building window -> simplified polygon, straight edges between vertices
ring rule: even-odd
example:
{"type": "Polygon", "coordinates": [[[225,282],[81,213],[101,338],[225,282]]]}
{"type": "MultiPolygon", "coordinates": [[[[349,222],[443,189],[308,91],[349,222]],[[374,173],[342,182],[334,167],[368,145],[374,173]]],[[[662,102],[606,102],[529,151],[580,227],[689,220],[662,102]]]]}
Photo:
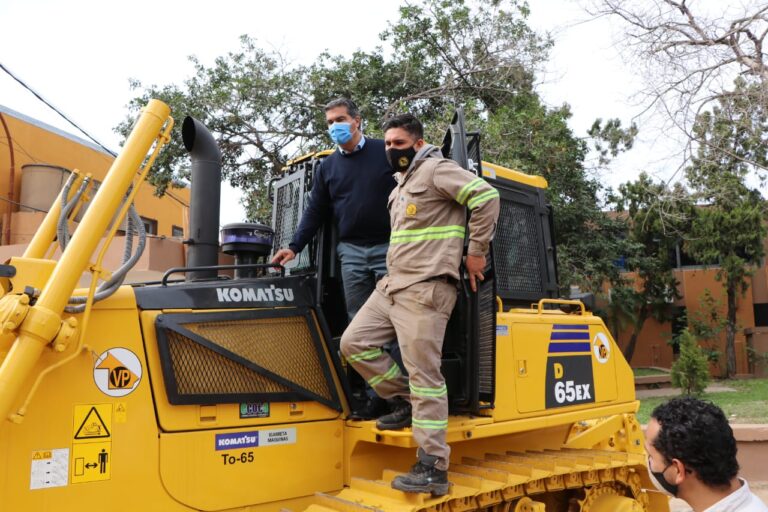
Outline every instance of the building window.
{"type": "Polygon", "coordinates": [[[768,304],[764,303],[757,303],[753,304],[755,323],[755,327],[763,327],[768,326],[768,304]]]}
{"type": "Polygon", "coordinates": [[[141,219],[144,225],[145,230],[147,234],[153,235],[157,235],[158,224],[156,220],[148,218],[142,216],[141,219]]]}
{"type": "Polygon", "coordinates": [[[184,236],[183,228],[175,225],[173,225],[172,228],[172,237],[183,238],[184,236]]]}

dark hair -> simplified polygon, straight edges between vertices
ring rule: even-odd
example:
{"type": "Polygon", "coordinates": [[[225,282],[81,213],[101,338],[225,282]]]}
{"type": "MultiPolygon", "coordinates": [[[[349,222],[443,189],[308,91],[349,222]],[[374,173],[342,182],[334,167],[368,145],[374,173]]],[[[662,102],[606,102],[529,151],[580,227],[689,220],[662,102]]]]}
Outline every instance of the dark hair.
{"type": "Polygon", "coordinates": [[[710,402],[706,402],[690,397],[682,397],[673,399],[656,407],[651,415],[661,426],[653,445],[670,463],[672,459],[678,459],[688,468],[694,471],[703,483],[710,486],[726,486],[738,474],[739,466],[736,458],[737,448],[733,432],[722,410],[710,402]]]}
{"type": "Polygon", "coordinates": [[[407,113],[394,116],[386,120],[383,126],[383,131],[385,132],[390,129],[395,128],[402,128],[417,139],[422,139],[424,132],[422,123],[414,115],[407,113]]]}
{"type": "Polygon", "coordinates": [[[325,105],[324,110],[326,112],[330,110],[341,106],[345,107],[349,116],[353,118],[360,116],[360,112],[357,106],[351,99],[341,97],[331,101],[325,105]]]}

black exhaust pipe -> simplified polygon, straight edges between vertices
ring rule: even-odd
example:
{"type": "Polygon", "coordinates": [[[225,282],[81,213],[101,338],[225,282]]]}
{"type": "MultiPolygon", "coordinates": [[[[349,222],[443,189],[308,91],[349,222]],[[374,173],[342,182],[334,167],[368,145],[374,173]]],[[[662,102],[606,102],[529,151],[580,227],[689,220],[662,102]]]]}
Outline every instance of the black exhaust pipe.
{"type": "MultiPolygon", "coordinates": [[[[210,266],[217,265],[219,248],[218,239],[220,200],[221,166],[221,152],[211,133],[204,125],[188,115],[182,123],[182,141],[191,157],[191,193],[190,216],[190,236],[184,243],[188,243],[187,260],[187,267],[210,266]]],[[[186,279],[190,281],[216,279],[218,272],[213,270],[186,273],[186,279]]]]}

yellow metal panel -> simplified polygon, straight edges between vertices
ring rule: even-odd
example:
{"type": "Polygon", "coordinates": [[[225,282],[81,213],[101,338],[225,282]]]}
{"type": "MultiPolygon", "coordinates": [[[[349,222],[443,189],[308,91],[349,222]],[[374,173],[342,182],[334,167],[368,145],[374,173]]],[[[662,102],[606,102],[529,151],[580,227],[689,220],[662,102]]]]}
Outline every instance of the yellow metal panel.
{"type": "MultiPolygon", "coordinates": [[[[331,420],[318,422],[271,426],[257,429],[172,433],[160,435],[160,476],[165,487],[174,498],[190,507],[203,510],[218,510],[312,495],[313,493],[334,491],[342,488],[342,420],[331,420]],[[231,449],[217,449],[217,435],[231,436],[235,440],[258,438],[257,445],[231,449]],[[262,442],[268,432],[286,432],[284,443],[264,446],[262,442]]],[[[282,508],[276,505],[274,511],[282,508]]]]}
{"type": "MultiPolygon", "coordinates": [[[[497,372],[497,409],[493,416],[498,420],[513,417],[511,406],[512,394],[504,394],[503,389],[510,389],[510,380],[514,374],[515,411],[524,414],[543,410],[554,406],[546,403],[546,396],[554,391],[547,389],[555,385],[559,387],[556,395],[564,400],[572,394],[575,398],[583,391],[590,394],[590,402],[603,403],[616,400],[619,396],[616,365],[623,361],[620,351],[598,317],[577,315],[553,316],[531,311],[517,310],[515,312],[498,314],[498,324],[507,323],[512,342],[512,353],[508,350],[509,340],[504,336],[498,336],[497,353],[499,367],[512,369],[512,372],[497,372]],[[555,375],[553,380],[547,381],[547,371],[564,371],[563,361],[578,363],[583,383],[569,375],[555,375]],[[560,351],[569,344],[579,347],[577,352],[559,352],[552,348],[550,353],[550,343],[558,345],[560,351]],[[577,335],[582,337],[577,341],[567,339],[577,335]],[[559,333],[564,339],[555,338],[559,333]]],[[[634,400],[634,394],[623,392],[621,400],[634,400]]],[[[584,407],[589,405],[576,401],[572,407],[584,407]]],[[[568,406],[566,401],[561,405],[568,406]]]]}
{"type": "Polygon", "coordinates": [[[54,269],[56,262],[51,260],[38,259],[17,257],[13,257],[8,263],[16,268],[16,274],[10,281],[12,285],[13,291],[19,293],[23,291],[26,286],[30,286],[40,289],[45,285],[54,269]]]}
{"type": "MultiPolygon", "coordinates": [[[[104,310],[94,309],[85,343],[89,346],[73,361],[49,374],[42,382],[32,401],[22,424],[0,422],[0,495],[2,499],[2,510],[50,512],[65,510],[80,510],[91,505],[120,510],[158,510],[174,512],[188,509],[169,496],[158,476],[160,468],[158,430],[139,326],[135,309],[104,310]],[[118,346],[132,352],[140,359],[142,377],[134,391],[122,397],[113,397],[102,392],[95,383],[95,356],[118,346]],[[62,485],[48,488],[31,488],[35,454],[46,454],[65,454],[67,463],[64,470],[62,485]],[[89,413],[92,406],[97,407],[109,431],[109,438],[92,437],[84,442],[75,442],[75,423],[89,413]],[[111,423],[102,413],[103,406],[109,404],[113,410],[111,423]],[[122,404],[121,409],[128,412],[117,422],[116,404],[122,404]],[[110,455],[99,460],[102,448],[110,455]]],[[[40,358],[33,374],[72,352],[73,346],[61,354],[48,351],[40,358]]],[[[120,302],[128,302],[124,294],[126,289],[121,291],[120,302]]]]}
{"type": "Polygon", "coordinates": [[[612,339],[606,329],[602,326],[593,326],[590,330],[593,364],[593,368],[595,395],[596,402],[603,402],[616,400],[618,393],[616,377],[616,359],[624,359],[619,348],[612,339]]]}
{"type": "Polygon", "coordinates": [[[516,368],[514,388],[518,413],[523,413],[544,410],[546,357],[551,327],[550,323],[539,322],[541,323],[516,323],[512,325],[510,330],[513,340],[514,368],[516,368]],[[526,368],[526,372],[519,372],[520,368],[526,368]]]}
{"type": "Polygon", "coordinates": [[[546,179],[540,176],[536,176],[527,174],[498,165],[483,161],[482,166],[483,176],[498,179],[503,179],[520,183],[534,187],[544,189],[548,187],[546,179]]]}
{"type": "Polygon", "coordinates": [[[281,170],[285,171],[288,170],[291,166],[313,158],[321,158],[331,154],[336,150],[330,149],[315,152],[311,152],[297,157],[288,161],[285,167],[281,170]]]}

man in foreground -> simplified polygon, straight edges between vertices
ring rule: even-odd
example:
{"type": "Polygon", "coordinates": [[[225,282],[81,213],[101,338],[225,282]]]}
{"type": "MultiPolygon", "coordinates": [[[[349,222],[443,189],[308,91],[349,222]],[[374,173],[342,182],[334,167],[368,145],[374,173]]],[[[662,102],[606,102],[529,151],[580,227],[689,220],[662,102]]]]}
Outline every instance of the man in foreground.
{"type": "Polygon", "coordinates": [[[690,397],[672,399],[654,410],[646,431],[646,450],[649,454],[648,465],[651,478],[659,491],[686,501],[694,512],[768,512],[768,508],[758,497],[751,493],[747,482],[737,476],[739,467],[736,457],[737,449],[732,430],[722,411],[713,404],[690,397]]]}

